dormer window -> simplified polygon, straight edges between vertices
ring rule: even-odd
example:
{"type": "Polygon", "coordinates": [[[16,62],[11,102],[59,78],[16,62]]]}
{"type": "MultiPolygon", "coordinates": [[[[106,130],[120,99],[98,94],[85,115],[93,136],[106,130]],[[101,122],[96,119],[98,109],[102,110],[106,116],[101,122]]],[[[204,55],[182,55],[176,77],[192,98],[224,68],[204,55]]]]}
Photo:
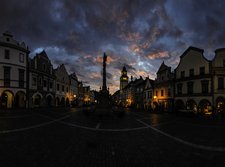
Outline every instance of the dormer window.
{"type": "Polygon", "coordinates": [[[9,42],[11,40],[8,38],[6,38],[6,41],[9,42]]]}

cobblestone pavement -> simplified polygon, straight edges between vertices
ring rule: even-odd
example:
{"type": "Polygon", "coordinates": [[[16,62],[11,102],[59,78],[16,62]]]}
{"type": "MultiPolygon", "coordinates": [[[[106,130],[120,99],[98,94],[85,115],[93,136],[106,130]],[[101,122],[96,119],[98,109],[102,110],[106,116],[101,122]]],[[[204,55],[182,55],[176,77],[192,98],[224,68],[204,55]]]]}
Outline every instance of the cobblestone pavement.
{"type": "Polygon", "coordinates": [[[0,160],[1,166],[34,167],[57,166],[92,167],[136,166],[141,167],[158,166],[162,167],[179,166],[185,167],[186,166],[225,166],[225,121],[221,119],[192,118],[184,116],[179,116],[172,114],[158,114],[136,111],[126,111],[124,116],[119,117],[114,115],[101,117],[96,116],[91,110],[73,109],[69,110],[61,109],[41,109],[27,112],[0,113],[0,160]]]}

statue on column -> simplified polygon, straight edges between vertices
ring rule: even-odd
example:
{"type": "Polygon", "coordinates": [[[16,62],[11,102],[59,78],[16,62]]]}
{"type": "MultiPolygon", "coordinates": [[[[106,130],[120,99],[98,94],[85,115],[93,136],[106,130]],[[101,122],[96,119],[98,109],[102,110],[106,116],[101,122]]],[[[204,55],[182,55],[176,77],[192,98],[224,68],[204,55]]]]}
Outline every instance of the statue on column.
{"type": "Polygon", "coordinates": [[[106,80],[106,66],[107,56],[104,52],[103,61],[103,84],[102,89],[103,91],[107,91],[106,80]]]}

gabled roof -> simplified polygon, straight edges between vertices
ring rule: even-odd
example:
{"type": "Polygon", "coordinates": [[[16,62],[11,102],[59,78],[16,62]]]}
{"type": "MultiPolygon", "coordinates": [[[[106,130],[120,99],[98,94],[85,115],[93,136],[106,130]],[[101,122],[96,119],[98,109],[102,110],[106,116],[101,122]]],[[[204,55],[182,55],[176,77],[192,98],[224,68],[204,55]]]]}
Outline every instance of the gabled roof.
{"type": "Polygon", "coordinates": [[[154,80],[150,79],[147,77],[146,79],[145,88],[146,90],[149,83],[153,89],[154,85],[154,80]]]}
{"type": "Polygon", "coordinates": [[[158,73],[162,71],[166,70],[171,67],[168,67],[170,66],[165,65],[164,61],[163,61],[159,68],[157,72],[158,73]]]}
{"type": "Polygon", "coordinates": [[[46,52],[45,51],[44,49],[42,52],[36,54],[36,56],[41,56],[45,58],[50,61],[48,57],[46,52]]]}
{"type": "Polygon", "coordinates": [[[184,51],[184,53],[179,57],[181,58],[186,55],[189,51],[193,50],[201,53],[202,55],[204,51],[204,50],[196,47],[190,46],[189,48],[184,51]]]}

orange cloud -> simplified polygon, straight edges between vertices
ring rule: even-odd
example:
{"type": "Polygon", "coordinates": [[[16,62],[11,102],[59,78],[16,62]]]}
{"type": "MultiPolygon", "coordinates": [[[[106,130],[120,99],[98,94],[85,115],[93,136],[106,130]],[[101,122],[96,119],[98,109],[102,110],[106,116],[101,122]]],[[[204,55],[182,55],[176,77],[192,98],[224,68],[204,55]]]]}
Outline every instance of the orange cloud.
{"type": "MultiPolygon", "coordinates": [[[[107,62],[105,63],[110,64],[112,62],[116,61],[117,59],[112,58],[112,57],[107,55],[107,62]]],[[[103,62],[103,57],[101,56],[97,56],[94,60],[94,62],[101,63],[103,62]]]]}
{"type": "Polygon", "coordinates": [[[137,42],[137,43],[141,41],[143,37],[141,36],[139,32],[135,32],[133,33],[129,32],[125,33],[126,32],[122,33],[123,34],[119,35],[120,38],[128,42],[137,42]]]}
{"type": "Polygon", "coordinates": [[[162,51],[160,52],[154,53],[147,55],[148,58],[152,60],[154,59],[165,58],[169,58],[170,57],[168,51],[162,51]]]}

